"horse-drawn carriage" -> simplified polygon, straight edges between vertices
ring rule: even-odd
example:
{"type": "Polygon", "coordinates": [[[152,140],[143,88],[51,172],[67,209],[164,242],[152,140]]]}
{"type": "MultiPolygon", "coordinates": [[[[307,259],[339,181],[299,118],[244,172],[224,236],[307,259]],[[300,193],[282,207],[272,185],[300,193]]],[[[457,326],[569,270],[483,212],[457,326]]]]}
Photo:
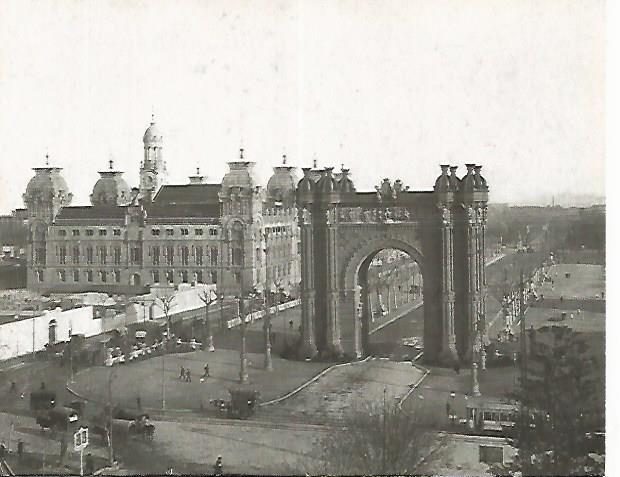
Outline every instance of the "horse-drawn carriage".
{"type": "Polygon", "coordinates": [[[229,418],[242,419],[247,419],[253,415],[257,406],[260,395],[258,391],[254,390],[238,389],[229,389],[230,397],[229,401],[219,399],[215,400],[211,400],[211,405],[215,407],[219,412],[229,418]]]}
{"type": "MultiPolygon", "coordinates": [[[[121,408],[116,408],[112,410],[111,420],[112,432],[113,438],[118,440],[135,439],[141,439],[151,441],[154,439],[155,431],[155,427],[149,420],[148,414],[144,413],[133,413],[121,408]]],[[[94,419],[93,432],[105,438],[107,436],[108,422],[107,412],[105,410],[104,413],[94,419]]]]}
{"type": "Polygon", "coordinates": [[[43,429],[50,429],[63,432],[72,430],[77,424],[79,417],[79,410],[73,407],[61,406],[57,404],[55,392],[42,389],[37,391],[33,391],[30,396],[30,409],[34,414],[37,424],[43,429]]]}

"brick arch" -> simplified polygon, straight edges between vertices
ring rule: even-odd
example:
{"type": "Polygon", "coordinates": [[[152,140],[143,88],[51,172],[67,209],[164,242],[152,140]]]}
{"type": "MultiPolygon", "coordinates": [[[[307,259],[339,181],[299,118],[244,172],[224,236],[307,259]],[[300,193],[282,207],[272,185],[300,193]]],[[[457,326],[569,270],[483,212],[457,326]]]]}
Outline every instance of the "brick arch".
{"type": "Polygon", "coordinates": [[[347,257],[344,261],[343,269],[341,273],[341,289],[346,290],[353,290],[357,285],[357,277],[360,269],[363,263],[369,256],[377,253],[382,250],[389,249],[396,249],[407,253],[411,258],[417,262],[424,277],[424,257],[417,247],[404,240],[391,237],[378,237],[367,241],[354,248],[355,251],[347,257]]]}

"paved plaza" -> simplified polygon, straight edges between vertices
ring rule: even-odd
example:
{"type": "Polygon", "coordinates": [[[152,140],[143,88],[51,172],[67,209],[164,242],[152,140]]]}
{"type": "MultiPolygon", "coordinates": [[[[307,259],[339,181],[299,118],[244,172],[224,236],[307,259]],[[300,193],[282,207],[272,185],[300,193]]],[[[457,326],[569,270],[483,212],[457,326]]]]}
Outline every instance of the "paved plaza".
{"type": "Polygon", "coordinates": [[[201,351],[161,356],[134,363],[129,363],[112,368],[100,367],[89,368],[79,372],[72,387],[79,395],[97,400],[106,399],[108,375],[113,372],[112,385],[112,394],[114,402],[126,407],[136,408],[137,404],[136,398],[141,397],[141,406],[147,409],[162,409],[162,399],[165,395],[166,409],[178,409],[196,411],[210,409],[209,400],[214,399],[228,399],[228,389],[233,388],[244,388],[258,390],[261,394],[261,399],[265,401],[279,397],[301,385],[332,364],[331,363],[303,362],[286,360],[273,356],[273,371],[266,371],[263,366],[264,354],[248,353],[248,364],[249,384],[239,385],[240,356],[238,351],[217,348],[215,352],[201,351]],[[191,372],[191,383],[180,378],[181,367],[191,372]],[[201,382],[201,377],[208,362],[210,376],[201,382]]]}

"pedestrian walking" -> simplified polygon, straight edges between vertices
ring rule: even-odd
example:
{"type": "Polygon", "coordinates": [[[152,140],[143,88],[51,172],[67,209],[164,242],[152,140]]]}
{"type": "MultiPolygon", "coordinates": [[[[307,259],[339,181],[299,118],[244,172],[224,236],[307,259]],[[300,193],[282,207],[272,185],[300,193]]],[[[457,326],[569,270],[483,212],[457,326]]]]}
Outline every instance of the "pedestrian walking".
{"type": "Polygon", "coordinates": [[[10,388],[10,392],[14,393],[15,392],[17,391],[16,383],[13,381],[12,380],[10,388]]]}
{"type": "Polygon", "coordinates": [[[136,402],[138,410],[141,410],[142,408],[141,404],[141,400],[140,396],[137,396],[136,398],[136,402]]]}
{"type": "Polygon", "coordinates": [[[450,418],[451,412],[451,407],[449,402],[447,402],[446,405],[446,409],[447,417],[450,418]]]}
{"type": "Polygon", "coordinates": [[[180,369],[180,374],[179,379],[184,380],[186,379],[186,374],[185,369],[182,365],[180,369]]]}
{"type": "Polygon", "coordinates": [[[185,381],[187,382],[191,382],[191,373],[190,369],[187,369],[185,372],[185,381]]]}
{"type": "Polygon", "coordinates": [[[218,476],[222,476],[223,474],[223,470],[222,455],[218,456],[216,461],[214,465],[214,475],[218,476]]]}
{"type": "Polygon", "coordinates": [[[204,368],[204,372],[200,379],[200,381],[201,383],[205,381],[209,376],[209,367],[208,363],[207,363],[204,368]]]}
{"type": "Polygon", "coordinates": [[[460,374],[460,363],[457,361],[455,364],[454,369],[456,373],[456,374],[460,374]]]}

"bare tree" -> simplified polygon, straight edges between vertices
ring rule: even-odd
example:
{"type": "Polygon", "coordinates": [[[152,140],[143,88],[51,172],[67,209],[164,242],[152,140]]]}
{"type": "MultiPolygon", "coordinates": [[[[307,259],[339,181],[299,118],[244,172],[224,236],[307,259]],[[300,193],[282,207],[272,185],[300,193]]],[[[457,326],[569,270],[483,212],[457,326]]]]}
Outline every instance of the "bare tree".
{"type": "Polygon", "coordinates": [[[212,352],[215,351],[211,326],[209,315],[209,306],[217,300],[217,295],[212,289],[208,288],[200,292],[198,296],[205,305],[205,331],[208,350],[212,352]]]}
{"type": "Polygon", "coordinates": [[[386,299],[387,310],[388,314],[392,309],[391,304],[391,287],[394,285],[397,269],[393,267],[384,270],[380,270],[377,274],[377,289],[380,293],[381,288],[384,288],[386,292],[386,299]]]}
{"type": "Polygon", "coordinates": [[[155,300],[155,304],[163,311],[166,318],[167,332],[167,338],[170,339],[170,330],[171,322],[170,311],[176,304],[174,303],[175,297],[173,294],[168,296],[163,296],[159,297],[155,300]]]}
{"type": "Polygon", "coordinates": [[[329,475],[405,475],[415,473],[416,468],[428,453],[433,440],[432,436],[421,428],[415,415],[407,413],[395,404],[387,404],[384,401],[383,405],[365,404],[346,413],[342,420],[343,427],[341,431],[326,432],[319,441],[322,463],[317,464],[320,468],[309,469],[310,473],[320,472],[329,475]]]}

